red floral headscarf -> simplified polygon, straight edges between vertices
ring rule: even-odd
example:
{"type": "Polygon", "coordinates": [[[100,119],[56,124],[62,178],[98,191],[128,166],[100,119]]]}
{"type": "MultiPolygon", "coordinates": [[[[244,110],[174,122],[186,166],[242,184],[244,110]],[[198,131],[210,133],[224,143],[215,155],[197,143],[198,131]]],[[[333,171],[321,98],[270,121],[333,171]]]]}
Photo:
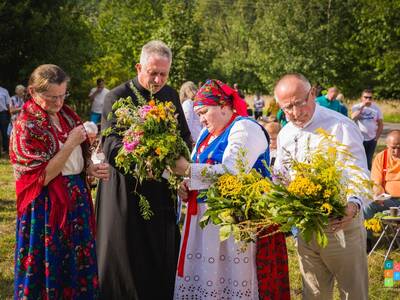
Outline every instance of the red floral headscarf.
{"type": "MultiPolygon", "coordinates": [[[[61,140],[56,131],[51,124],[49,115],[31,98],[24,105],[20,115],[14,125],[10,141],[10,160],[13,165],[16,182],[17,208],[18,215],[20,216],[32,201],[39,196],[42,191],[46,174],[45,170],[49,161],[59,150],[59,139],[64,143],[66,139],[61,140]]],[[[63,178],[60,174],[48,183],[48,191],[51,202],[51,209],[49,222],[51,226],[59,226],[61,229],[65,223],[67,213],[73,201],[68,194],[68,190],[63,178]]],[[[75,127],[82,123],[77,114],[65,104],[58,113],[59,118],[66,128],[67,134],[75,127]]],[[[81,145],[84,158],[88,157],[89,143],[86,141],[81,145]]]]}
{"type": "Polygon", "coordinates": [[[248,116],[246,104],[244,100],[239,96],[238,92],[226,84],[225,84],[219,80],[212,79],[208,79],[204,85],[200,88],[194,98],[194,107],[205,106],[203,105],[216,106],[222,106],[227,105],[231,106],[235,110],[238,115],[244,116],[248,116]]]}

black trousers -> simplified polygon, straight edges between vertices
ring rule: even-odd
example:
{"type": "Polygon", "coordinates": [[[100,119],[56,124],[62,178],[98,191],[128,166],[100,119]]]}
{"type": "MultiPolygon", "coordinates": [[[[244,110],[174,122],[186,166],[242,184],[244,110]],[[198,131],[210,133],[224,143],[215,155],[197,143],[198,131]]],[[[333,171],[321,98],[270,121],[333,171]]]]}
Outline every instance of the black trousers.
{"type": "Polygon", "coordinates": [[[263,112],[261,111],[255,111],[255,118],[256,120],[263,115],[263,112]]]}
{"type": "Polygon", "coordinates": [[[7,131],[10,120],[10,116],[8,111],[1,111],[0,114],[0,128],[1,140],[2,144],[3,152],[8,152],[9,143],[8,138],[7,131]]]}
{"type": "Polygon", "coordinates": [[[372,162],[373,155],[377,144],[377,141],[374,139],[369,141],[364,141],[363,143],[366,154],[367,159],[368,169],[371,170],[372,162]]]}

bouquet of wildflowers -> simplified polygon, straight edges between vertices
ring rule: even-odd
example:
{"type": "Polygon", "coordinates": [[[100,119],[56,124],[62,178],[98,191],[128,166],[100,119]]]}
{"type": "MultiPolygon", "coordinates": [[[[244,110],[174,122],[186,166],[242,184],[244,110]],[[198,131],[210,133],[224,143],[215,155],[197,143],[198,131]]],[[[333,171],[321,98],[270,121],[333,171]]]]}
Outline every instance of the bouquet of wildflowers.
{"type": "MultiPolygon", "coordinates": [[[[349,168],[356,172],[360,168],[348,162],[353,158],[344,145],[339,143],[322,129],[317,132],[323,136],[322,140],[318,147],[308,155],[309,160],[301,162],[293,158],[289,159],[288,163],[293,174],[274,172],[271,179],[265,178],[254,169],[247,175],[242,168],[236,176],[228,172],[216,178],[213,185],[204,194],[208,208],[203,217],[201,225],[205,226],[209,221],[220,227],[220,240],[226,239],[232,233],[236,240],[245,242],[251,240],[273,224],[279,225],[279,232],[289,232],[293,227],[297,227],[304,240],[309,242],[315,233],[319,246],[326,247],[328,240],[325,231],[330,219],[344,217],[347,200],[347,196],[355,194],[370,197],[368,193],[364,192],[364,187],[371,187],[371,182],[354,173],[351,177],[344,173],[349,168]]],[[[239,166],[242,158],[238,157],[239,166]]]]}
{"type": "MultiPolygon", "coordinates": [[[[116,166],[122,169],[126,173],[131,173],[140,184],[145,180],[156,180],[160,181],[165,170],[170,171],[179,157],[182,156],[189,160],[189,151],[187,146],[179,134],[178,123],[176,117],[176,109],[172,102],[160,102],[155,99],[148,101],[143,98],[131,82],[131,88],[137,97],[138,105],[135,105],[130,97],[122,98],[114,103],[112,108],[116,119],[116,123],[114,128],[109,128],[104,133],[104,135],[115,133],[122,136],[123,145],[120,149],[115,159],[116,166]]],[[[148,202],[144,196],[139,194],[140,200],[140,206],[142,215],[145,219],[149,219],[153,215],[148,202]]],[[[170,173],[168,178],[171,188],[175,189],[179,183],[180,178],[170,173]]],[[[111,118],[112,114],[108,117],[111,118]]]]}
{"type": "Polygon", "coordinates": [[[206,197],[207,209],[200,221],[200,225],[203,229],[209,222],[219,226],[220,238],[221,241],[226,240],[232,235],[237,242],[247,242],[254,241],[259,233],[265,228],[273,224],[270,219],[270,215],[267,205],[263,196],[270,191],[271,184],[270,181],[254,169],[246,173],[245,162],[245,151],[241,148],[236,163],[236,175],[226,170],[224,174],[219,175],[207,174],[202,175],[210,178],[213,183],[208,190],[200,194],[200,197],[206,197]]]}
{"type": "MultiPolygon", "coordinates": [[[[268,204],[268,208],[274,222],[281,225],[280,230],[286,232],[290,231],[292,227],[297,227],[305,241],[309,242],[314,234],[320,247],[326,247],[328,240],[324,231],[327,227],[330,219],[341,218],[345,215],[345,210],[347,203],[347,197],[351,195],[360,195],[367,198],[372,196],[367,192],[372,185],[371,181],[365,179],[356,172],[362,170],[351,162],[353,157],[345,145],[338,142],[334,137],[321,129],[316,132],[323,137],[317,148],[309,153],[307,161],[301,162],[293,158],[287,162],[293,172],[291,177],[287,174],[277,173],[273,174],[273,182],[269,193],[265,195],[265,200],[268,204]],[[349,169],[352,171],[350,176],[346,173],[349,169]]],[[[344,246],[344,239],[343,230],[336,233],[342,246],[344,246]]]]}

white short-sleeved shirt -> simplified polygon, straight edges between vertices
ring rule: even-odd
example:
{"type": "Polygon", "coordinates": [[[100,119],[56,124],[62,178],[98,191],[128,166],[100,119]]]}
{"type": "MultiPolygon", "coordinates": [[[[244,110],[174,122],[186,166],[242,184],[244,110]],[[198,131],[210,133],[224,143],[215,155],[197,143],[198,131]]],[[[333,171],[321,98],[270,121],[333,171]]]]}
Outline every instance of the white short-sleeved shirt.
{"type": "MultiPolygon", "coordinates": [[[[381,111],[378,106],[374,102],[369,106],[365,106],[361,112],[360,117],[356,122],[362,134],[365,141],[369,141],[375,139],[378,127],[378,120],[383,120],[383,115],[381,111]]],[[[352,112],[360,111],[362,103],[360,103],[352,106],[352,112]]]]}
{"type": "MultiPolygon", "coordinates": [[[[103,88],[103,89],[100,93],[96,95],[94,99],[91,107],[91,111],[97,113],[102,113],[104,101],[106,94],[110,91],[106,88],[103,88]]],[[[97,87],[93,87],[95,88],[92,88],[89,94],[89,98],[97,89],[97,87]]]]}

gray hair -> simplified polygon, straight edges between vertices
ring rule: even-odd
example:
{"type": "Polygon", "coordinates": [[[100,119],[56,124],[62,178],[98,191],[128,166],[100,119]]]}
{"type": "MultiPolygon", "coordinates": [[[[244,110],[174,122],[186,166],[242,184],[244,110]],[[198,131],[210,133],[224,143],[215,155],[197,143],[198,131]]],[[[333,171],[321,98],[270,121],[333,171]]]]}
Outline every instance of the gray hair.
{"type": "Polygon", "coordinates": [[[276,90],[279,84],[280,84],[284,81],[290,78],[294,78],[299,80],[302,84],[304,88],[305,92],[306,91],[311,89],[311,84],[307,78],[303,75],[299,73],[289,73],[284,75],[275,83],[274,88],[274,97],[276,101],[280,101],[279,100],[276,94],[276,90]]]}
{"type": "Polygon", "coordinates": [[[24,86],[20,84],[15,87],[15,91],[16,93],[20,90],[26,91],[25,90],[25,86],[24,86]]]}
{"type": "Polygon", "coordinates": [[[164,42],[158,40],[154,40],[149,42],[142,47],[141,55],[140,56],[140,63],[143,67],[144,66],[146,65],[150,56],[155,55],[161,57],[167,58],[171,64],[172,60],[172,53],[170,49],[164,42]]]}
{"type": "Polygon", "coordinates": [[[87,121],[83,123],[84,129],[85,127],[86,132],[96,134],[97,136],[98,132],[98,128],[96,124],[94,122],[90,121],[87,121]]]}

